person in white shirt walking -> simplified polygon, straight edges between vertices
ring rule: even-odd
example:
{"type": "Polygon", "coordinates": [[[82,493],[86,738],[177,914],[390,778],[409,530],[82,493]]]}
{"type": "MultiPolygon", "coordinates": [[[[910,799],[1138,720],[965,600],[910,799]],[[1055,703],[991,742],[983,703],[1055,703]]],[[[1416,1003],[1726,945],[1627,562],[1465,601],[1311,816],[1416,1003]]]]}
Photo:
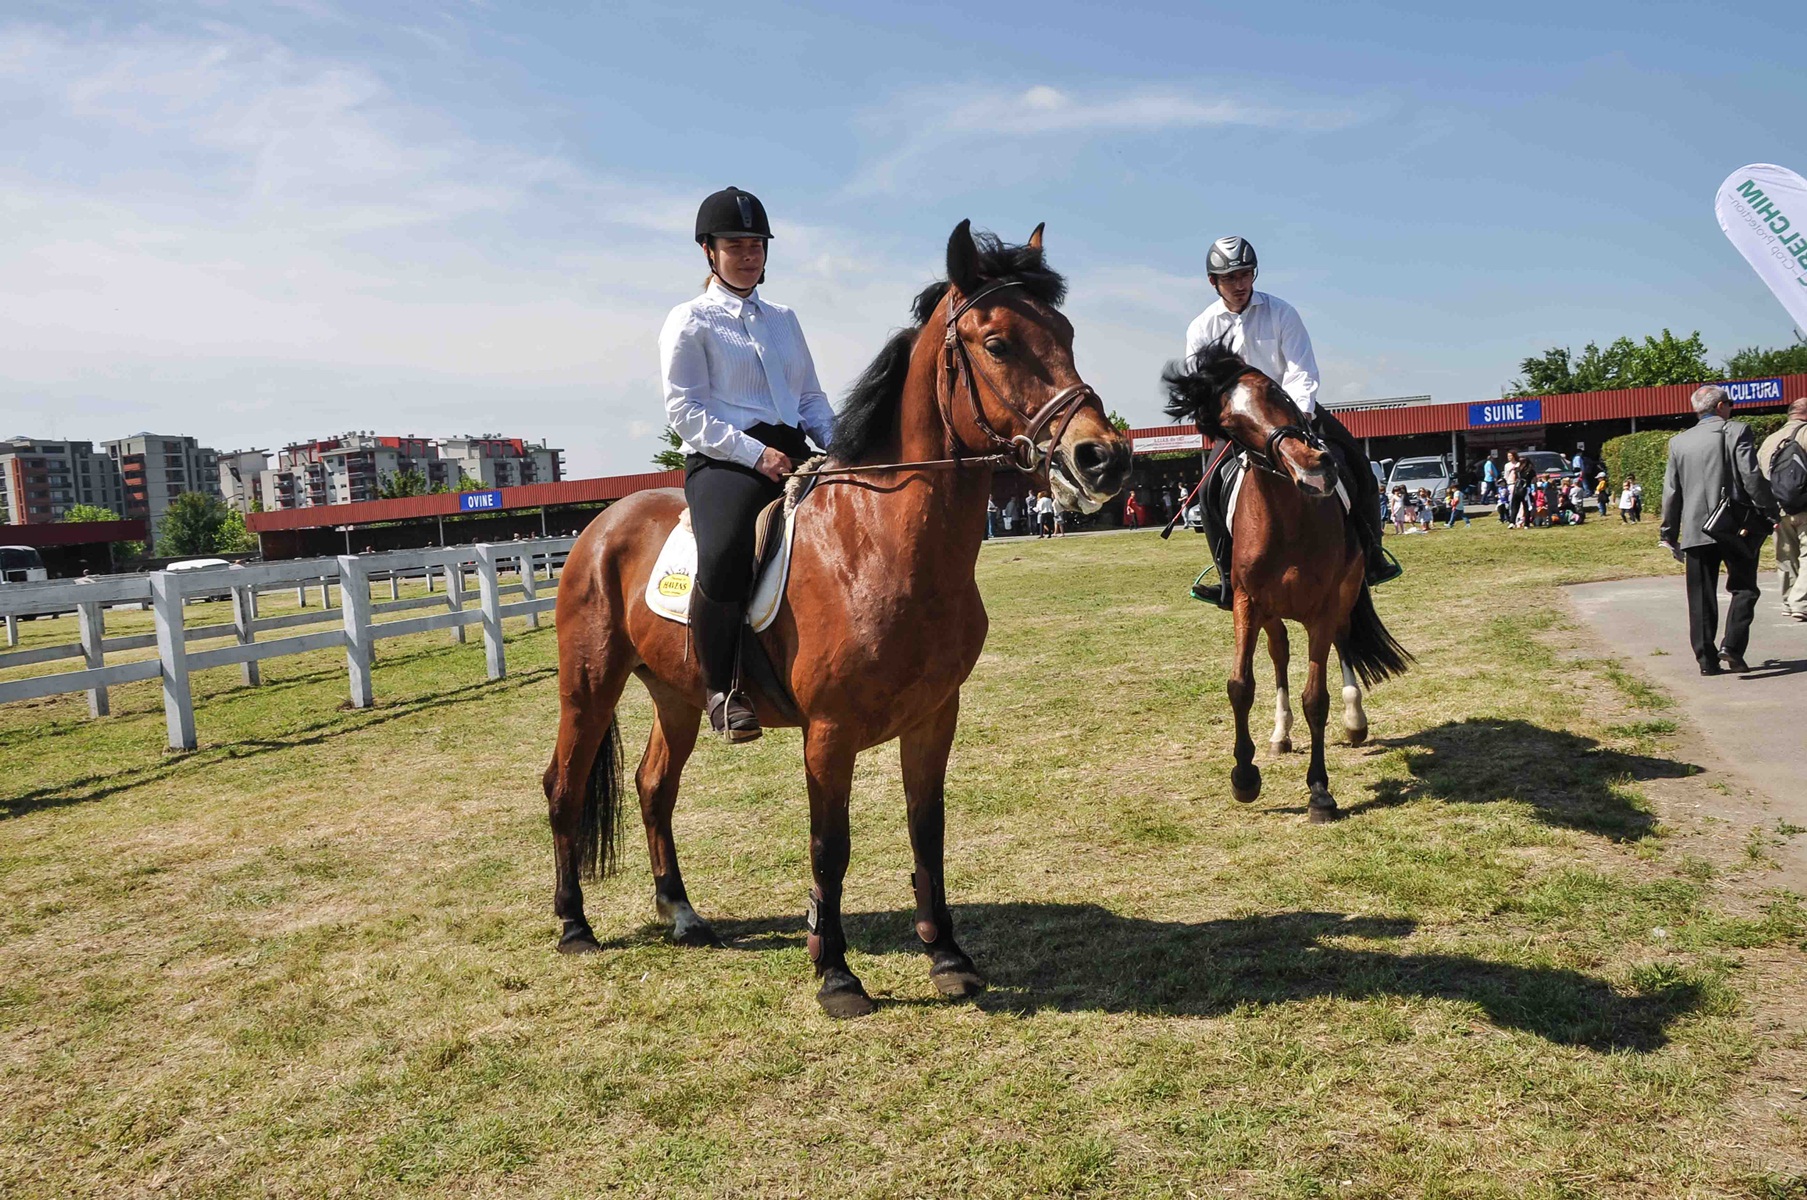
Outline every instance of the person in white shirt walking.
{"type": "MultiPolygon", "coordinates": [[[[1219,342],[1276,381],[1301,410],[1306,426],[1334,445],[1343,457],[1356,528],[1367,550],[1367,582],[1372,586],[1397,577],[1400,569],[1382,552],[1382,518],[1378,484],[1362,446],[1334,416],[1318,406],[1319,373],[1310,338],[1297,311],[1282,299],[1253,289],[1259,263],[1253,246],[1244,238],[1229,235],[1214,242],[1208,254],[1207,273],[1219,299],[1191,322],[1186,335],[1186,359],[1189,364],[1203,347],[1219,342]]],[[[1201,510],[1218,571],[1217,583],[1196,585],[1193,594],[1227,609],[1231,604],[1226,582],[1232,540],[1220,500],[1208,485],[1201,510]]]]}
{"type": "Polygon", "coordinates": [[[762,733],[751,703],[739,687],[739,650],[746,605],[752,585],[752,545],[757,514],[782,492],[783,477],[811,453],[806,434],[825,448],[833,437],[834,413],[821,386],[799,322],[790,309],[761,298],[771,230],[764,206],[753,194],[731,186],[704,199],[698,211],[694,237],[707,256],[710,273],[701,295],[670,310],[659,339],[666,416],[687,450],[685,489],[698,556],[689,609],[691,633],[705,682],[707,711],[713,730],[734,742],[753,740],[762,733]]]}

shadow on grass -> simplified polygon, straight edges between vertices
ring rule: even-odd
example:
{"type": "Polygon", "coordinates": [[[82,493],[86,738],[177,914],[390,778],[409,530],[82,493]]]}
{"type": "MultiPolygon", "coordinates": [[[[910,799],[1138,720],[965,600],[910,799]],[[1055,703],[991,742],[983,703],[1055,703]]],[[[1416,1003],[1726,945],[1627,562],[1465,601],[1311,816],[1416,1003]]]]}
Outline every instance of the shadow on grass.
{"type": "MultiPolygon", "coordinates": [[[[0,795],[0,820],[99,800],[148,784],[207,771],[225,763],[322,743],[427,711],[464,704],[529,686],[556,676],[556,665],[512,672],[500,682],[485,680],[430,694],[376,704],[364,710],[342,708],[333,716],[284,731],[280,736],[223,743],[186,753],[169,752],[159,761],[72,778],[15,796],[0,795]]],[[[207,712],[206,702],[197,701],[196,724],[203,727],[207,712]]],[[[234,693],[257,691],[246,687],[234,693]]]]}
{"type": "Polygon", "coordinates": [[[1442,724],[1404,738],[1375,741],[1372,745],[1403,750],[1412,778],[1408,783],[1391,778],[1372,785],[1373,798],[1346,806],[1348,815],[1432,796],[1456,803],[1522,802],[1531,805],[1544,822],[1623,841],[1639,840],[1652,835],[1657,818],[1618,790],[1620,783],[1687,777],[1699,773],[1699,767],[1675,759],[1623,752],[1604,747],[1594,739],[1517,720],[1472,719],[1442,724]]]}
{"type": "MultiPolygon", "coordinates": [[[[1187,923],[1128,918],[1097,905],[1024,902],[957,906],[953,915],[959,938],[992,983],[976,1002],[984,1009],[1009,1012],[1098,1011],[1163,1016],[1217,1016],[1247,1005],[1275,1005],[1321,997],[1356,1000],[1384,997],[1434,998],[1473,1004],[1494,1024],[1596,1052],[1656,1050],[1668,1042],[1668,1024],[1700,1005],[1700,988],[1682,980],[1644,995],[1622,996],[1602,980],[1572,970],[1517,965],[1449,954],[1416,954],[1339,944],[1334,938],[1391,939],[1409,937],[1417,926],[1409,920],[1302,911],[1187,923]]],[[[844,922],[851,946],[873,955],[913,950],[913,911],[849,914],[844,922]]],[[[804,930],[798,921],[718,922],[716,928],[738,950],[764,950],[801,944],[804,930]]]]}

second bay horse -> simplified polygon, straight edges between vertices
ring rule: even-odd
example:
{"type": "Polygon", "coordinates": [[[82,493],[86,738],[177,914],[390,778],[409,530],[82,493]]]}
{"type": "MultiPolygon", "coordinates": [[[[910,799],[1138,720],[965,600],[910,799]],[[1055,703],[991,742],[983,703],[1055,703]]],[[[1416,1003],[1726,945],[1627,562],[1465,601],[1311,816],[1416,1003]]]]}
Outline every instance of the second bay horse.
{"type": "Polygon", "coordinates": [[[1231,786],[1236,799],[1247,803],[1260,795],[1261,777],[1248,724],[1255,692],[1252,665],[1257,637],[1265,630],[1277,680],[1276,722],[1270,749],[1279,754],[1291,750],[1288,690],[1289,643],[1284,620],[1294,620],[1306,627],[1309,663],[1301,705],[1313,742],[1307,775],[1310,821],[1324,823],[1339,815],[1324,759],[1324,735],[1329,705],[1326,668],[1333,644],[1342,664],[1345,730],[1352,745],[1360,745],[1369,731],[1359,690],[1405,671],[1411,659],[1380,621],[1364,578],[1364,552],[1336,494],[1339,468],[1325,444],[1304,429],[1300,409],[1277,383],[1220,344],[1205,347],[1189,362],[1165,372],[1170,417],[1194,420],[1201,432],[1239,448],[1247,461],[1233,518],[1233,560],[1224,582],[1234,593],[1235,650],[1227,691],[1237,725],[1231,786]]]}
{"type": "MultiPolygon", "coordinates": [[[[1006,461],[1043,478],[1065,506],[1094,512],[1122,488],[1130,467],[1130,447],[1074,367],[1072,327],[1058,309],[1065,282],[1044,264],[1040,226],[1024,246],[1008,246],[961,223],[947,242],[946,277],[916,298],[914,326],[896,333],[853,388],[840,412],[828,461],[814,490],[799,503],[786,601],[773,625],[757,636],[785,696],[750,687],[762,726],[801,725],[809,805],[811,871],[807,947],[821,983],[817,999],[831,1017],[863,1016],[874,1006],[847,962],[840,901],[850,854],[848,808],[856,754],[898,738],[914,864],[915,926],[939,992],[960,998],[983,988],[983,977],[957,943],[944,888],[944,780],[959,711],[960,688],[980,656],[988,621],[975,578],[994,466],[1006,461]]],[[[600,950],[584,912],[579,874],[612,868],[621,781],[616,707],[629,676],[641,678],[657,713],[635,780],[650,855],[656,908],[682,943],[713,944],[716,935],[689,904],[670,824],[681,773],[699,734],[705,687],[684,626],[654,615],[642,600],[650,571],[685,502],[682,491],[638,492],[606,510],[580,535],[564,570],[556,607],[561,712],[556,746],[545,776],[556,868],[555,910],[563,925],[559,950],[575,954],[600,950]]]]}

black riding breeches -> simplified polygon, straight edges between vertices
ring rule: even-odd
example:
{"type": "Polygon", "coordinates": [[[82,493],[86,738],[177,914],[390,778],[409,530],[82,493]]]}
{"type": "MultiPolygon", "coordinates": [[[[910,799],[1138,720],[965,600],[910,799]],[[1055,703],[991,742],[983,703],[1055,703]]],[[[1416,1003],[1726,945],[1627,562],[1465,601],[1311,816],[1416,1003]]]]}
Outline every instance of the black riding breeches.
{"type": "Polygon", "coordinates": [[[1327,408],[1318,407],[1317,431],[1339,450],[1347,467],[1345,481],[1353,490],[1350,498],[1354,516],[1369,537],[1371,544],[1377,545],[1381,542],[1383,523],[1380,506],[1379,486],[1362,445],[1327,408]]]}
{"type": "MultiPolygon", "coordinates": [[[[696,585],[710,598],[729,603],[743,603],[752,587],[752,560],[755,526],[759,513],[783,492],[783,488],[751,467],[694,453],[686,458],[685,492],[698,553],[696,585]]],[[[791,457],[798,466],[810,455],[804,433],[791,426],[757,424],[743,431],[750,437],[791,457]]]]}

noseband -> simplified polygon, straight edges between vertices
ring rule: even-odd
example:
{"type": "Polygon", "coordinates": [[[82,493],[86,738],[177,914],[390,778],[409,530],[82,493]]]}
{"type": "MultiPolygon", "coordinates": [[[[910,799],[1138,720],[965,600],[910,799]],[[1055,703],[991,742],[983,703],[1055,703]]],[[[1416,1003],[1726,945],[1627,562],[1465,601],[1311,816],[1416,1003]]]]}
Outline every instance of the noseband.
{"type": "Polygon", "coordinates": [[[1229,435],[1229,440],[1240,449],[1249,462],[1261,470],[1290,480],[1292,476],[1281,464],[1278,451],[1279,443],[1289,439],[1298,440],[1311,449],[1321,453],[1328,452],[1328,446],[1319,435],[1299,425],[1289,424],[1276,427],[1269,432],[1259,450],[1247,445],[1233,435],[1229,435]]]}
{"type": "Polygon", "coordinates": [[[1036,471],[1059,444],[1076,414],[1087,399],[1099,399],[1090,385],[1081,382],[1058,391],[1032,414],[1009,399],[988,375],[985,383],[999,401],[1027,422],[1025,432],[1008,438],[997,432],[986,418],[979,392],[979,372],[957,331],[958,320],[988,296],[1008,288],[1024,286],[1022,281],[1001,281],[982,288],[956,306],[949,304],[945,328],[944,363],[945,388],[937,387],[937,395],[947,435],[950,456],[959,461],[961,455],[951,411],[952,395],[957,390],[960,377],[964,375],[972,420],[989,439],[991,446],[1004,450],[1006,460],[1026,475],[1036,471]],[[1042,435],[1052,426],[1046,456],[1041,449],[1042,435]]]}

